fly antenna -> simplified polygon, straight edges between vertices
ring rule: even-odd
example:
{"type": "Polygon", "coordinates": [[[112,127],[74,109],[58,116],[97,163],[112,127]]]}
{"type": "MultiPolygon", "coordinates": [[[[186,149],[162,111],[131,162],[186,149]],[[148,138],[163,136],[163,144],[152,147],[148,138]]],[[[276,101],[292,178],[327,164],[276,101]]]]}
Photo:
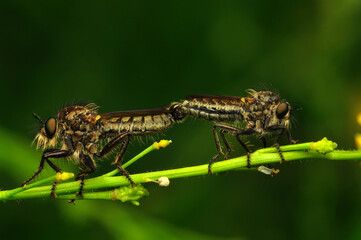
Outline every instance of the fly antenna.
{"type": "Polygon", "coordinates": [[[37,120],[43,124],[45,123],[37,114],[33,113],[33,115],[37,120]]]}

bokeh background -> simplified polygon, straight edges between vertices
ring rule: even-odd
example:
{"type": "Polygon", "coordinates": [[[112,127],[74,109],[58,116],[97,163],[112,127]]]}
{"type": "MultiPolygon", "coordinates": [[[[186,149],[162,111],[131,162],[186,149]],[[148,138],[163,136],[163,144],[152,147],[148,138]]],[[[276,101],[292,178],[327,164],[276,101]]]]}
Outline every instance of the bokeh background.
{"type": "MultiPolygon", "coordinates": [[[[188,94],[245,95],[245,90],[250,88],[276,91],[294,106],[304,108],[295,114],[295,121],[291,129],[293,136],[301,142],[318,140],[325,136],[337,142],[340,149],[354,149],[354,134],[361,131],[356,121],[356,114],[361,112],[361,2],[356,0],[340,1],[324,0],[302,1],[106,1],[13,1],[1,0],[0,5],[0,101],[1,107],[0,130],[0,189],[16,188],[36,170],[41,154],[31,144],[38,126],[32,111],[44,118],[54,115],[65,102],[91,101],[101,106],[101,112],[153,108],[181,99],[188,94]]],[[[41,199],[1,202],[0,207],[0,225],[1,239],[29,238],[46,239],[202,239],[361,239],[361,168],[357,161],[332,162],[315,159],[277,166],[281,172],[275,179],[255,172],[238,172],[173,180],[167,189],[153,184],[146,185],[151,195],[141,200],[139,208],[127,203],[104,201],[79,201],[76,206],[60,200],[41,199]]],[[[216,152],[211,131],[212,123],[201,120],[188,119],[155,139],[173,139],[173,144],[166,149],[152,153],[129,168],[132,173],[169,169],[207,163],[216,152]]],[[[152,143],[152,138],[133,142],[125,155],[128,159],[152,143]]],[[[112,170],[111,159],[100,163],[98,174],[112,170]]],[[[235,150],[231,156],[244,155],[242,149],[231,139],[235,150]]],[[[74,170],[73,163],[62,162],[58,165],[65,170],[74,170]]],[[[54,173],[48,166],[41,176],[42,178],[54,173]]]]}

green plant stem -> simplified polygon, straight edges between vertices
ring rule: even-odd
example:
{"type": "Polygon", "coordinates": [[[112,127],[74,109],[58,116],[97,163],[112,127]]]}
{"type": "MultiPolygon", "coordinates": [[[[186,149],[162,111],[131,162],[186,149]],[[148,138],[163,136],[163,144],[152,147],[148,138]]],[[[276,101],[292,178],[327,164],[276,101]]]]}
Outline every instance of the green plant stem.
{"type": "MultiPolygon", "coordinates": [[[[157,150],[156,149],[153,143],[152,145],[148,147],[148,148],[144,150],[140,153],[124,164],[122,165],[124,169],[125,168],[126,168],[144,156],[149,153],[155,150],[157,150]]],[[[114,176],[120,172],[119,168],[114,170],[101,176],[102,177],[110,177],[114,176]]]]}
{"type": "MultiPolygon", "coordinates": [[[[287,162],[308,159],[346,160],[361,160],[361,151],[332,151],[325,154],[312,150],[312,142],[292,145],[282,146],[283,155],[287,162]]],[[[134,174],[130,176],[135,183],[140,183],[149,182],[149,179],[156,180],[161,177],[165,176],[171,179],[203,175],[207,175],[208,171],[208,164],[169,170],[134,174]]],[[[116,176],[112,177],[104,176],[86,180],[85,183],[85,190],[97,190],[112,187],[111,188],[130,185],[128,181],[124,176],[116,176]]],[[[261,149],[251,154],[251,165],[255,166],[267,164],[280,163],[280,157],[273,146],[272,148],[261,149]]],[[[247,157],[245,156],[235,158],[214,163],[212,166],[213,173],[217,173],[227,171],[235,170],[247,167],[247,157]]],[[[47,197],[51,189],[51,186],[39,186],[41,187],[32,188],[8,197],[7,199],[21,199],[30,198],[47,197]]],[[[61,199],[60,194],[69,194],[77,192],[79,187],[79,182],[70,182],[68,183],[57,184],[56,192],[61,199]]],[[[3,195],[0,193],[0,199],[4,199],[3,195]]]]}
{"type": "MultiPolygon", "coordinates": [[[[2,199],[6,199],[16,194],[24,191],[29,189],[45,185],[52,183],[57,180],[57,175],[53,175],[53,176],[47,178],[36,182],[31,184],[26,185],[25,187],[21,187],[10,190],[0,191],[0,200],[2,199]]],[[[71,173],[73,176],[75,175],[71,173]]]]}
{"type": "Polygon", "coordinates": [[[77,200],[92,200],[96,199],[109,200],[118,200],[123,202],[127,201],[131,201],[134,204],[138,205],[140,204],[136,201],[143,197],[149,195],[149,193],[144,187],[139,184],[136,186],[130,187],[116,188],[112,190],[95,192],[88,192],[83,194],[83,197],[78,196],[74,196],[74,194],[66,194],[58,196],[58,199],[63,199],[70,200],[68,199],[77,200]]]}
{"type": "MultiPolygon", "coordinates": [[[[31,184],[24,186],[26,187],[21,187],[10,190],[8,190],[0,191],[0,200],[11,199],[12,196],[19,193],[32,188],[42,186],[47,184],[52,183],[57,180],[61,181],[57,179],[57,175],[53,175],[53,176],[47,178],[31,184]]],[[[161,140],[160,142],[156,142],[124,164],[123,165],[124,169],[125,168],[129,166],[147,154],[162,147],[163,148],[164,148],[169,145],[172,141],[168,140],[161,140]]],[[[119,173],[119,169],[116,169],[112,171],[99,177],[93,179],[95,179],[105,177],[111,177],[119,173]]],[[[93,197],[89,199],[93,199],[97,197],[98,195],[99,199],[107,199],[103,197],[106,195],[104,191],[102,196],[97,194],[87,195],[88,196],[93,197]]],[[[67,179],[74,177],[74,173],[66,173],[71,175],[67,175],[67,179]]],[[[63,198],[59,196],[59,200],[63,198]]]]}
{"type": "Polygon", "coordinates": [[[76,196],[73,194],[67,194],[59,195],[58,194],[57,199],[70,200],[68,199],[81,200],[92,200],[96,199],[103,200],[112,200],[112,191],[104,191],[100,192],[91,192],[84,194],[84,196],[82,199],[80,196],[76,196]]]}

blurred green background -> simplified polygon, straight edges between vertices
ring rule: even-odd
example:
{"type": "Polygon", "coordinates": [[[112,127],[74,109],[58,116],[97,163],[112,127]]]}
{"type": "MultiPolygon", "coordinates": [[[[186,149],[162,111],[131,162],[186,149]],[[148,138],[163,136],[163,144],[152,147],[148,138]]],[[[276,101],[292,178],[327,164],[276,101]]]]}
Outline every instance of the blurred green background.
{"type": "MultiPolygon", "coordinates": [[[[340,1],[317,0],[313,1],[129,1],[13,1],[1,0],[0,5],[0,101],[1,106],[0,131],[0,188],[7,189],[17,187],[34,172],[39,163],[41,152],[31,145],[38,126],[32,111],[44,118],[54,115],[65,102],[91,101],[101,106],[101,112],[153,108],[181,99],[188,94],[245,95],[245,90],[250,88],[276,91],[294,106],[304,108],[296,113],[291,132],[299,142],[318,140],[325,136],[338,143],[340,149],[354,149],[354,133],[361,132],[361,126],[356,125],[356,114],[361,111],[361,2],[356,0],[340,1]]],[[[332,162],[314,159],[277,166],[282,172],[275,178],[253,172],[238,172],[173,180],[167,189],[151,184],[146,185],[151,195],[141,200],[141,206],[105,201],[79,201],[76,206],[62,201],[42,199],[2,202],[0,206],[0,225],[1,239],[29,238],[52,239],[275,239],[361,239],[361,193],[360,166],[358,162],[332,162]]],[[[201,120],[188,119],[184,123],[176,125],[155,139],[173,139],[173,144],[166,149],[149,154],[128,169],[132,173],[169,169],[207,163],[216,152],[211,131],[212,123],[201,120]]],[[[141,141],[133,141],[124,158],[130,158],[152,143],[153,139],[144,137],[141,141]]],[[[110,160],[100,162],[98,174],[111,170],[110,160]]],[[[234,148],[233,157],[245,154],[234,140],[231,137],[234,148]]],[[[73,164],[64,161],[58,164],[64,170],[74,170],[73,164]]],[[[54,173],[48,166],[41,176],[42,178],[54,173]]]]}

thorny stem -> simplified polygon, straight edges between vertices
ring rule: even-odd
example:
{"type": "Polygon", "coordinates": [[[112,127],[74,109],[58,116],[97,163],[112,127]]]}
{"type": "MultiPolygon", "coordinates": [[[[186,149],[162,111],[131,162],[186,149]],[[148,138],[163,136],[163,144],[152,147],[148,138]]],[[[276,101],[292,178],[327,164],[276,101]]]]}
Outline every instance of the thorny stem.
{"type": "MultiPolygon", "coordinates": [[[[335,150],[338,144],[329,141],[325,137],[322,141],[281,146],[284,158],[288,161],[294,161],[306,159],[348,160],[361,160],[361,151],[347,151],[335,150]]],[[[131,175],[132,180],[139,185],[150,180],[155,180],[165,176],[170,179],[203,175],[207,175],[208,171],[208,164],[203,165],[167,170],[143,173],[131,175]]],[[[129,185],[129,181],[123,176],[114,176],[115,170],[102,176],[85,180],[85,190],[100,190],[106,188],[114,188],[129,185]]],[[[47,197],[51,190],[51,185],[36,187],[16,193],[12,192],[17,189],[0,192],[0,200],[10,200],[32,198],[47,197]]],[[[275,147],[271,147],[258,150],[251,154],[251,165],[255,166],[267,164],[280,163],[280,157],[275,147]]],[[[244,169],[247,167],[247,156],[244,156],[217,162],[212,165],[212,169],[213,173],[244,169]]],[[[78,191],[79,185],[79,181],[57,184],[56,193],[59,199],[69,199],[78,191]]],[[[84,199],[113,199],[109,191],[104,192],[84,192],[84,199]]],[[[138,159],[156,148],[152,145],[137,156],[131,160],[129,165],[138,159]]]]}

